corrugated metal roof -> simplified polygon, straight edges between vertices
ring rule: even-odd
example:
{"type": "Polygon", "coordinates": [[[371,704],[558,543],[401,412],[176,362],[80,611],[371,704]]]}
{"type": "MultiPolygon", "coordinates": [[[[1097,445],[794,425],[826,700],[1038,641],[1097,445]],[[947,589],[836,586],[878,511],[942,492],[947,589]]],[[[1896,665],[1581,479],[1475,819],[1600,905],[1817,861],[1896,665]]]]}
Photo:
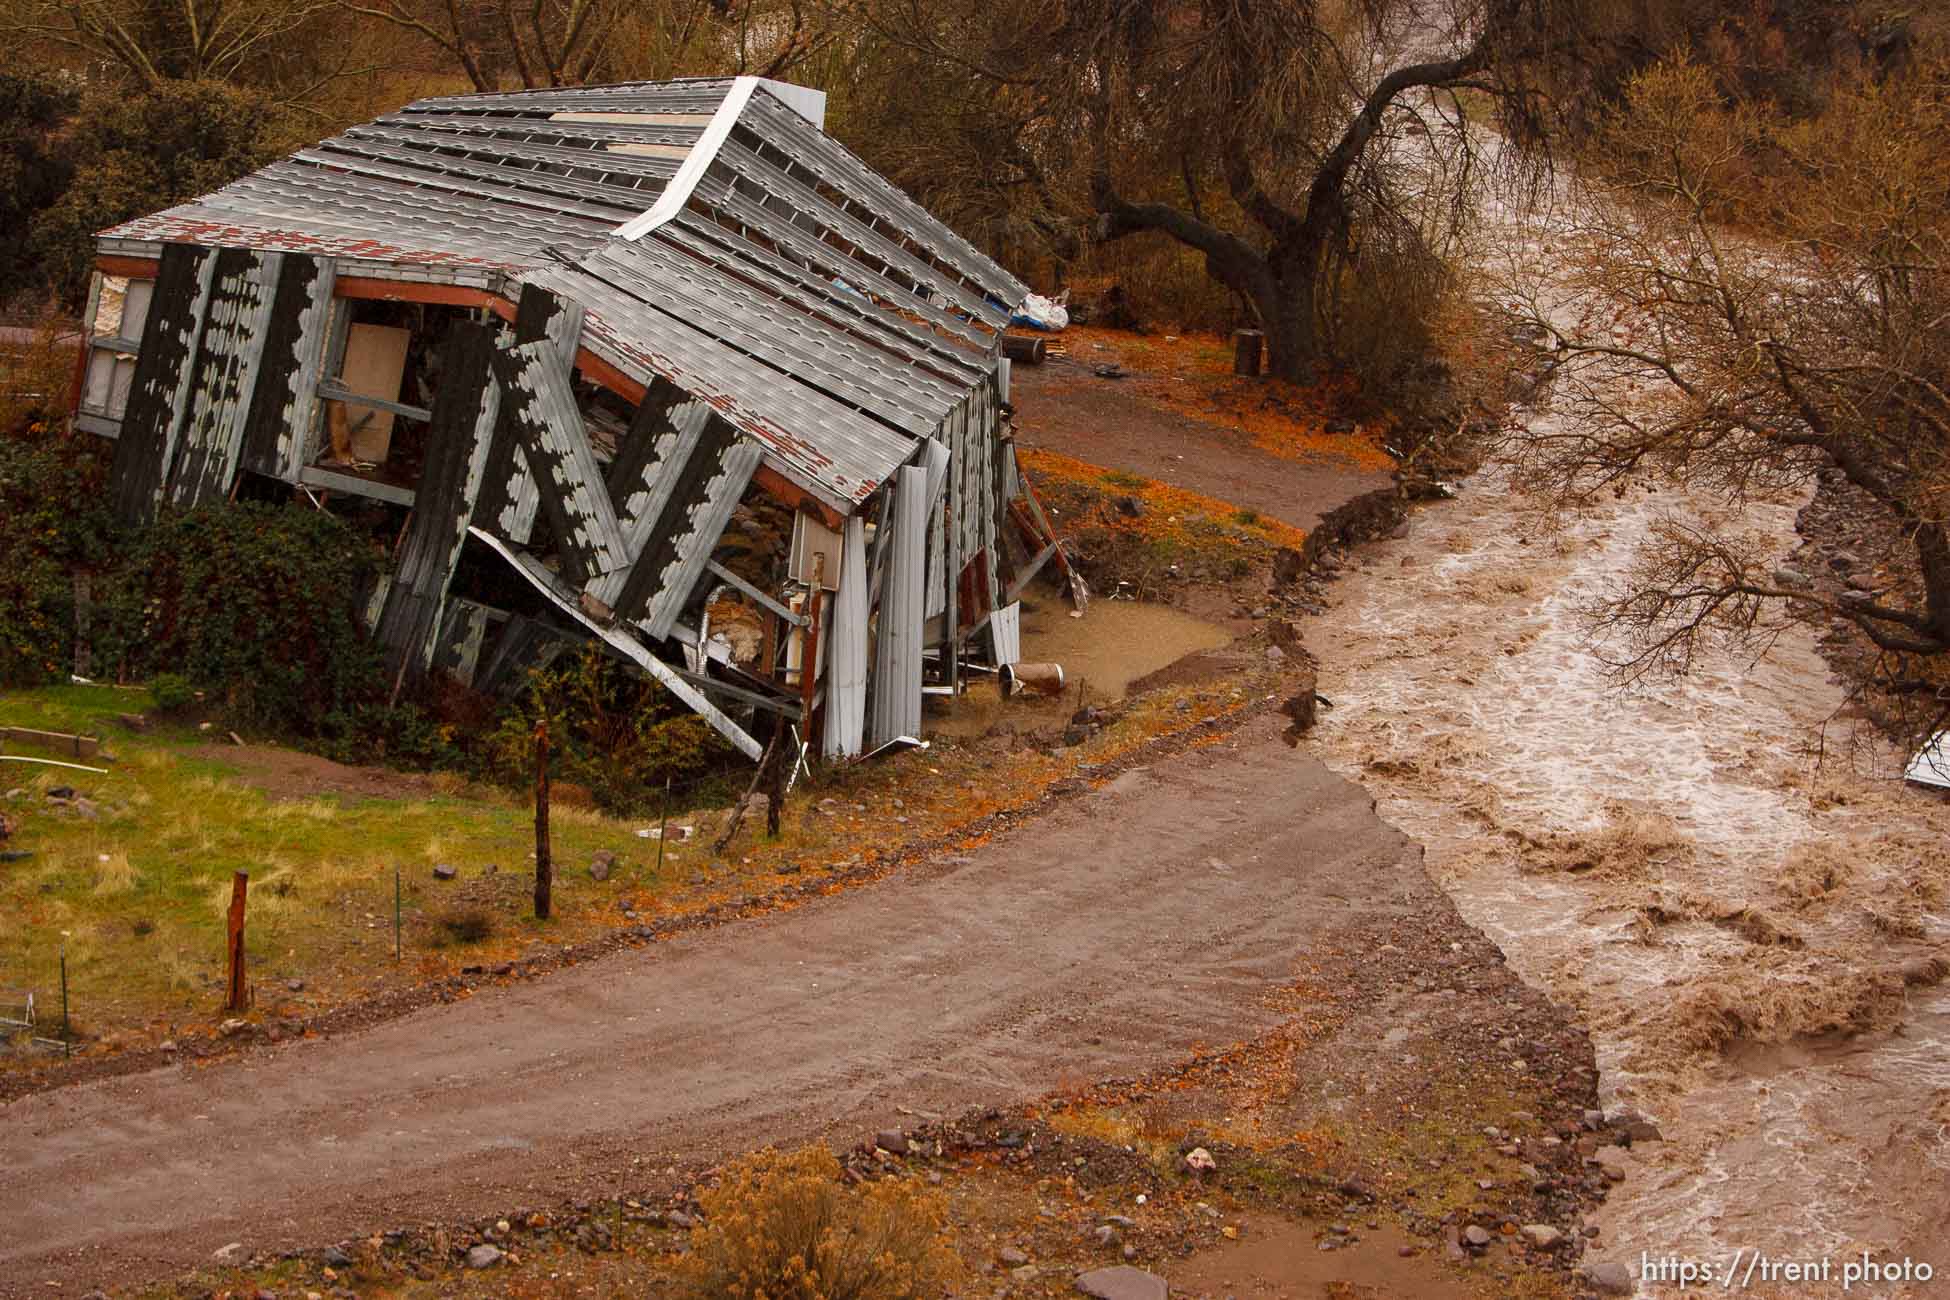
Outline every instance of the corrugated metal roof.
{"type": "Polygon", "coordinates": [[[130,251],[172,242],[318,253],[346,259],[345,273],[405,279],[491,279],[509,297],[530,281],[582,303],[591,312],[587,346],[641,383],[661,374],[726,413],[791,478],[839,507],[864,499],[956,408],[992,367],[999,329],[1027,289],[817,128],[764,84],[701,79],[429,98],[314,146],[197,200],[105,231],[104,247],[130,251]],[[665,201],[675,216],[626,239],[682,169],[687,174],[665,201]]]}

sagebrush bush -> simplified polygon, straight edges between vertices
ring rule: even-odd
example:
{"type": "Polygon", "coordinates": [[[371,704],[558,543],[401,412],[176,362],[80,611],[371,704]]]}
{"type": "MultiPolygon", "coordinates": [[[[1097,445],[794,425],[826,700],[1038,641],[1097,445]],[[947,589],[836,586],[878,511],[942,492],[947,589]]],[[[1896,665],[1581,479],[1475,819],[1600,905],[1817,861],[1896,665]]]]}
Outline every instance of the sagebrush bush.
{"type": "Polygon", "coordinates": [[[695,1300],[931,1300],[950,1291],[961,1268],[945,1231],[946,1203],[940,1194],[898,1178],[850,1186],[842,1185],[840,1164],[828,1148],[816,1144],[785,1154],[769,1148],[727,1167],[717,1187],[701,1196],[707,1222],[693,1231],[690,1251],[677,1264],[678,1294],[695,1300]]]}

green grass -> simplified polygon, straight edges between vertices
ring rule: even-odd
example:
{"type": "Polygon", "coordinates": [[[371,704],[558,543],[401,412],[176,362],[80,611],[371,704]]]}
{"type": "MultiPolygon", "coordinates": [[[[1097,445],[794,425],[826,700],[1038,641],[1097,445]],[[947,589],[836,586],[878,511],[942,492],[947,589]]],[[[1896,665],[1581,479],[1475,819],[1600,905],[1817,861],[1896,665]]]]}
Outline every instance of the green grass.
{"type": "MultiPolygon", "coordinates": [[[[439,777],[398,799],[272,798],[230,763],[192,752],[207,737],[184,725],[131,733],[114,719],[147,703],[141,692],[76,685],[0,695],[0,724],[100,735],[113,758],[105,775],[31,764],[0,763],[0,789],[24,792],[2,805],[19,826],[8,847],[32,852],[26,861],[0,865],[0,987],[34,990],[44,1008],[57,1003],[59,950],[66,936],[71,997],[78,1025],[97,1030],[215,1015],[220,1000],[226,911],[235,870],[250,873],[247,947],[260,1003],[285,1000],[284,980],[305,979],[308,997],[351,995],[400,977],[393,961],[394,872],[401,873],[407,971],[437,949],[451,957],[456,945],[440,917],[457,906],[482,905],[496,920],[487,948],[516,949],[550,931],[521,910],[532,871],[532,810],[512,798],[439,777]],[[65,784],[100,807],[97,821],[57,808],[45,792],[65,784]],[[460,868],[460,881],[436,882],[430,868],[441,861],[460,868]],[[489,862],[501,868],[493,880],[483,878],[489,862]]],[[[559,916],[599,910],[619,892],[654,882],[635,826],[558,804],[552,816],[559,916]],[[618,875],[599,885],[583,869],[595,848],[618,853],[618,875]]]]}

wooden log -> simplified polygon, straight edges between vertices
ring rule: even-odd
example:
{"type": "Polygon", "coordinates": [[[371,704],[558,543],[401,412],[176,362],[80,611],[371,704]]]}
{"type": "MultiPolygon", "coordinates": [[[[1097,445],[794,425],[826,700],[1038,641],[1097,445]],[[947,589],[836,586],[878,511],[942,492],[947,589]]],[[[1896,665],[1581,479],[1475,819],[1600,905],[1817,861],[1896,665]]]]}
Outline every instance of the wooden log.
{"type": "Polygon", "coordinates": [[[41,746],[56,752],[71,754],[75,759],[92,759],[98,755],[100,747],[99,737],[39,730],[25,727],[0,727],[0,740],[41,746]]]}
{"type": "Polygon", "coordinates": [[[1262,331],[1242,329],[1234,331],[1233,338],[1235,349],[1234,372],[1239,376],[1256,377],[1261,376],[1264,350],[1264,336],[1262,331]]]}
{"type": "Polygon", "coordinates": [[[228,912],[228,978],[225,1010],[235,1013],[245,1011],[249,1003],[245,964],[245,920],[249,873],[239,870],[233,874],[233,893],[228,912]]]}
{"type": "Polygon", "coordinates": [[[1002,338],[1002,352],[1013,364],[1042,365],[1048,354],[1048,346],[1045,339],[1035,336],[1005,334],[1002,338]]]}

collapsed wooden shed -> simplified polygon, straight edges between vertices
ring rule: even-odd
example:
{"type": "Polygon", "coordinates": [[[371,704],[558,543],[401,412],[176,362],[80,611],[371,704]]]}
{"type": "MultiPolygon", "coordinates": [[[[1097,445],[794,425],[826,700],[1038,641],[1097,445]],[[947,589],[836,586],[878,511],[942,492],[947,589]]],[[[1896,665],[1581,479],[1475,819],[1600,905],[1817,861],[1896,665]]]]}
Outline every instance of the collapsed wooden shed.
{"type": "Polygon", "coordinates": [[[769,713],[836,758],[918,735],[924,691],[954,691],[966,666],[1014,660],[1017,592],[1060,548],[1013,461],[1001,334],[1026,288],[822,132],[823,94],[751,77],[430,98],[293,155],[212,194],[102,233],[75,421],[116,443],[110,492],[127,521],[275,486],[324,507],[398,512],[393,567],[366,605],[400,687],[439,671],[480,689],[504,688],[569,641],[592,638],[665,685],[749,756],[761,753],[752,719],[769,713]],[[519,574],[533,591],[497,605],[464,579],[485,565],[519,574]]]}

